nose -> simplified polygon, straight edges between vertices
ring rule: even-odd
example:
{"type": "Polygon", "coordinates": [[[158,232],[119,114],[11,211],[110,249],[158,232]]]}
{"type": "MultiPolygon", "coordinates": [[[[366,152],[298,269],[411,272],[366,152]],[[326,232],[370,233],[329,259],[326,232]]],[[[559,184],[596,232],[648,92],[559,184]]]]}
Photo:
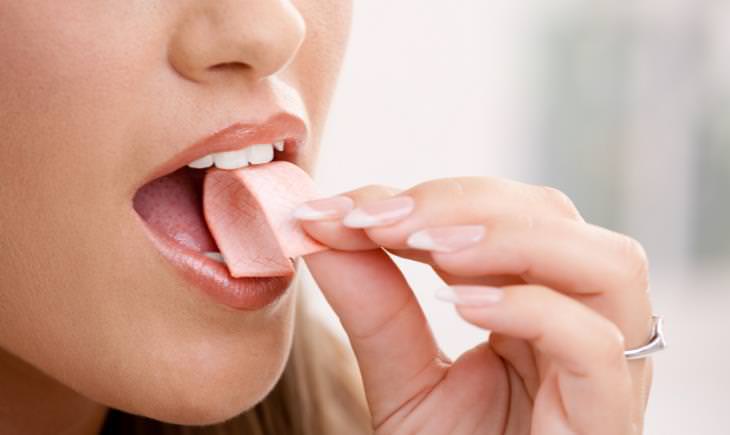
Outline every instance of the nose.
{"type": "Polygon", "coordinates": [[[245,75],[249,80],[257,81],[272,75],[283,69],[295,56],[305,37],[305,21],[290,0],[202,0],[193,2],[193,6],[181,18],[169,46],[169,62],[184,77],[197,82],[212,82],[230,72],[245,75]]]}

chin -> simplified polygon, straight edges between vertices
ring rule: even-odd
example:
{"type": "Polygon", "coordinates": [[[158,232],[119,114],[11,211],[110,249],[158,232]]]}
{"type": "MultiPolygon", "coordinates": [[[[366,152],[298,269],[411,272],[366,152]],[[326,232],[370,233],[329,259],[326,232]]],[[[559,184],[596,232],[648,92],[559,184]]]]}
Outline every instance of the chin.
{"type": "Polygon", "coordinates": [[[148,409],[141,409],[134,413],[167,423],[190,426],[200,426],[217,424],[233,418],[250,409],[263,400],[275,385],[278,378],[258,381],[259,385],[254,388],[247,386],[243,389],[232,391],[232,386],[227,386],[222,390],[196,390],[194,386],[190,391],[186,391],[187,396],[159,398],[160,402],[150,403],[148,409]]]}
{"type": "Polygon", "coordinates": [[[189,313],[178,319],[170,315],[158,318],[158,324],[140,320],[137,328],[116,328],[125,338],[109,339],[103,349],[95,350],[97,365],[80,371],[74,369],[73,379],[66,378],[66,383],[91,400],[114,409],[168,423],[195,426],[216,424],[230,419],[255,406],[269,394],[281,377],[290,355],[293,335],[295,298],[285,297],[278,309],[266,316],[250,318],[242,314],[226,310],[213,318],[201,318],[189,313]],[[138,328],[147,331],[145,335],[135,335],[133,339],[126,333],[138,328]]]}
{"type": "Polygon", "coordinates": [[[150,367],[146,374],[148,379],[135,380],[130,391],[122,395],[124,402],[118,403],[113,398],[109,406],[131,414],[139,415],[168,423],[183,425],[210,425],[228,420],[255,406],[269,394],[281,377],[289,354],[289,347],[274,352],[270,349],[265,350],[266,358],[255,361],[236,360],[223,355],[217,360],[200,363],[181,361],[176,368],[150,367]],[[143,381],[145,385],[135,385],[143,381]]]}

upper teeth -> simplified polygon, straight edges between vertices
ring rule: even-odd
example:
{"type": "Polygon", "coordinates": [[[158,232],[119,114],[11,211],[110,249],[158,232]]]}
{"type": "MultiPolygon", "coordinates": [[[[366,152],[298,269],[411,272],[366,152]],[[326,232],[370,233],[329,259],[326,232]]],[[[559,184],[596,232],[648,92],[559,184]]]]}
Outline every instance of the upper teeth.
{"type": "Polygon", "coordinates": [[[210,154],[189,163],[188,166],[192,168],[199,169],[209,168],[214,165],[218,168],[230,170],[245,167],[251,164],[264,164],[272,161],[274,157],[274,149],[280,151],[284,151],[284,141],[278,141],[272,144],[254,144],[240,150],[230,151],[210,154]]]}

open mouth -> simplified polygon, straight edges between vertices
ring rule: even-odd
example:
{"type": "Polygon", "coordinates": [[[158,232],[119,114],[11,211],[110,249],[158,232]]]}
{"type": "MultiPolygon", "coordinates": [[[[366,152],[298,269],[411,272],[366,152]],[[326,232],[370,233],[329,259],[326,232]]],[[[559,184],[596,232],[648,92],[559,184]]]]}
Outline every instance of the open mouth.
{"type": "Polygon", "coordinates": [[[151,230],[157,234],[181,245],[191,251],[220,263],[226,263],[206,221],[203,208],[204,180],[207,172],[212,168],[235,170],[250,166],[263,165],[281,158],[287,143],[294,147],[294,139],[278,141],[274,144],[258,144],[250,145],[242,149],[206,155],[171,173],[155,179],[141,187],[136,193],[133,200],[134,209],[151,230]]]}
{"type": "Polygon", "coordinates": [[[305,254],[304,249],[293,253],[281,246],[303,246],[311,252],[318,247],[306,240],[304,233],[293,228],[289,207],[307,199],[308,191],[285,186],[313,183],[305,172],[293,164],[306,138],[306,127],[300,119],[289,115],[281,115],[262,125],[235,124],[184,150],[158,170],[149,181],[138,189],[133,198],[133,206],[154,246],[189,281],[225,305],[238,309],[259,309],[277,300],[291,284],[295,270],[290,257],[305,254]],[[276,259],[277,269],[260,261],[263,257],[276,259]]]}

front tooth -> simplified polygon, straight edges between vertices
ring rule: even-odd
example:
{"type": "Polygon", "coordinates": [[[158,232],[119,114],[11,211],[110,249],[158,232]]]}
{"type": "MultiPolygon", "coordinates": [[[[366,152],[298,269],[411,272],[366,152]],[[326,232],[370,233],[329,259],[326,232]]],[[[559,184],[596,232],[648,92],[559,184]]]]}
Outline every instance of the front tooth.
{"type": "Polygon", "coordinates": [[[280,152],[284,152],[285,142],[284,140],[279,140],[281,141],[275,141],[273,145],[276,150],[280,152]]]}
{"type": "Polygon", "coordinates": [[[220,252],[205,252],[204,254],[205,256],[214,260],[218,262],[225,263],[224,258],[220,252]]]}
{"type": "Polygon", "coordinates": [[[267,163],[272,161],[274,156],[274,147],[270,144],[255,144],[247,147],[248,155],[248,159],[251,164],[260,164],[267,163]]]}
{"type": "Polygon", "coordinates": [[[225,169],[229,170],[247,166],[249,162],[246,150],[240,150],[217,153],[213,155],[215,166],[220,169],[225,169]]]}
{"type": "Polygon", "coordinates": [[[214,162],[213,156],[211,155],[207,155],[199,159],[195,160],[188,164],[188,167],[196,169],[201,169],[208,168],[212,166],[214,162]]]}

